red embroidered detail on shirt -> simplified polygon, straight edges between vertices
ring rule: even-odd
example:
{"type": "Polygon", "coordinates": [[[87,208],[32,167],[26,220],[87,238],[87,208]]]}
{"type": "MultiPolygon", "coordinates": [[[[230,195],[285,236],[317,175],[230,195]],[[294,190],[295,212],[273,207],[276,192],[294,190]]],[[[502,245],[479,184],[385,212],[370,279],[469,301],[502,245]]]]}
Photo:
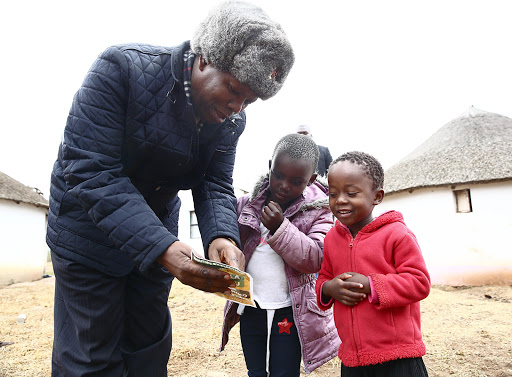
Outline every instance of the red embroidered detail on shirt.
{"type": "Polygon", "coordinates": [[[268,244],[267,242],[267,238],[264,236],[262,236],[261,238],[260,236],[259,245],[264,245],[268,244]]]}
{"type": "Polygon", "coordinates": [[[293,325],[293,323],[292,322],[288,322],[287,318],[284,318],[283,321],[277,323],[277,324],[279,328],[279,333],[285,333],[290,334],[290,329],[293,325]]]}

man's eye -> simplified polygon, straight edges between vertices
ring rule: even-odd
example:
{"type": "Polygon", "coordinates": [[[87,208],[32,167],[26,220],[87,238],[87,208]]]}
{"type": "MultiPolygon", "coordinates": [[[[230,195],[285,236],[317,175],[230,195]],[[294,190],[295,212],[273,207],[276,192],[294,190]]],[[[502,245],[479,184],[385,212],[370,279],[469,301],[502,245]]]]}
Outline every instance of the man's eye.
{"type": "Polygon", "coordinates": [[[353,197],[357,195],[357,192],[349,192],[351,193],[347,193],[347,194],[349,197],[353,197]]]}

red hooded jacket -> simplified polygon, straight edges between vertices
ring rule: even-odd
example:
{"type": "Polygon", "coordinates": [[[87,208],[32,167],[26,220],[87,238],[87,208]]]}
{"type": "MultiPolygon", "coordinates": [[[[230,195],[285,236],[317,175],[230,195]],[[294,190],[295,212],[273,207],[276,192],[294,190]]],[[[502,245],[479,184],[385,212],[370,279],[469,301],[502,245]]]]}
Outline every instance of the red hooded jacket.
{"type": "Polygon", "coordinates": [[[367,225],[353,238],[347,227],[336,221],[335,227],[328,232],[324,245],[324,259],[316,285],[318,306],[324,310],[334,305],[334,313],[335,323],[342,342],[338,354],[345,366],[352,367],[376,364],[401,358],[411,358],[423,356],[426,352],[421,333],[420,308],[419,301],[427,297],[430,291],[430,278],[420,248],[414,235],[406,226],[400,213],[394,210],[383,214],[367,225]],[[375,292],[379,300],[377,304],[372,304],[366,299],[352,308],[332,299],[327,304],[322,302],[322,287],[325,282],[349,270],[372,277],[375,292]]]}

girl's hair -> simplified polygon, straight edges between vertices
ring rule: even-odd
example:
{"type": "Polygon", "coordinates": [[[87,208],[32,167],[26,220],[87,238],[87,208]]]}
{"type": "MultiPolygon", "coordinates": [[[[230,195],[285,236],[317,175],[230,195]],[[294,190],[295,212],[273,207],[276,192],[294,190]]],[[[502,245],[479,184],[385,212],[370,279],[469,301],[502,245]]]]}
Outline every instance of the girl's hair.
{"type": "Polygon", "coordinates": [[[313,167],[313,170],[316,172],[319,156],[319,150],[317,145],[310,137],[297,133],[293,133],[284,136],[276,144],[272,157],[276,156],[279,152],[283,152],[289,155],[293,159],[297,160],[302,159],[310,162],[313,167]]]}
{"type": "Polygon", "coordinates": [[[349,161],[356,164],[360,166],[366,174],[373,182],[373,189],[375,190],[383,188],[384,178],[384,172],[382,167],[378,160],[372,156],[363,152],[355,151],[349,152],[343,154],[337,158],[331,163],[329,168],[335,164],[342,161],[349,161]]]}

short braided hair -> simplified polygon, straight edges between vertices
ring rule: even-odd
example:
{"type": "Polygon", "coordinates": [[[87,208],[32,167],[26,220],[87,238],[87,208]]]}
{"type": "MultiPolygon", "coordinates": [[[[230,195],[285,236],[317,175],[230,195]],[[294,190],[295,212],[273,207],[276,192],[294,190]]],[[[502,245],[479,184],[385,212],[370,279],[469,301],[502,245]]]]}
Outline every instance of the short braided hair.
{"type": "Polygon", "coordinates": [[[377,159],[370,155],[366,153],[357,151],[351,151],[343,154],[337,158],[331,163],[329,168],[335,164],[342,161],[349,161],[356,164],[360,166],[366,174],[373,182],[372,188],[375,190],[383,188],[384,178],[384,171],[381,165],[377,159]]]}
{"type": "Polygon", "coordinates": [[[298,160],[302,159],[310,162],[313,168],[313,171],[316,172],[319,156],[319,150],[317,144],[310,137],[297,133],[293,133],[283,136],[277,143],[274,149],[273,156],[274,157],[280,152],[286,153],[293,159],[298,160]]]}

